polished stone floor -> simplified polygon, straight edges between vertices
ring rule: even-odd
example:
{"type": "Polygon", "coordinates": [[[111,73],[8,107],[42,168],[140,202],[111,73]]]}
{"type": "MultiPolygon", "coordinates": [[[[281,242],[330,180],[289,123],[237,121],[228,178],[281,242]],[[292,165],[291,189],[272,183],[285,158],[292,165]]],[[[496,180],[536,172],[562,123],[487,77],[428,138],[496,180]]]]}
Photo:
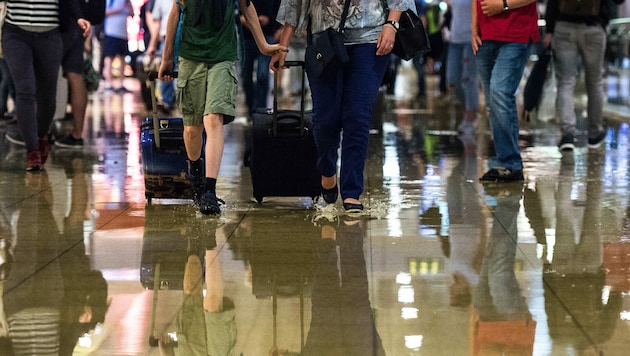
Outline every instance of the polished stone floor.
{"type": "MultiPolygon", "coordinates": [[[[522,122],[522,149],[525,165],[525,183],[482,185],[477,179],[485,170],[492,149],[483,116],[476,135],[457,137],[462,107],[436,90],[435,77],[428,77],[428,100],[415,100],[415,71],[403,65],[394,95],[384,95],[370,141],[363,199],[366,209],[362,215],[347,215],[339,202],[331,207],[307,197],[253,199],[250,171],[243,163],[248,122],[244,117],[227,126],[225,151],[217,192],[227,202],[220,217],[201,216],[188,200],[146,200],[140,151],[140,125],[146,114],[134,78],[125,79],[131,94],[91,94],[83,152],[54,149],[43,174],[24,173],[25,149],[3,139],[8,127],[0,127],[0,273],[5,311],[25,327],[39,326],[55,333],[54,323],[46,323],[46,316],[62,317],[63,344],[76,342],[75,355],[156,355],[173,350],[175,334],[180,355],[194,354],[185,345],[205,345],[203,307],[210,354],[265,355],[627,355],[630,344],[630,191],[627,74],[608,78],[607,141],[599,150],[587,149],[582,134],[574,153],[562,154],[557,150],[558,128],[549,115],[554,90],[547,89],[541,107],[530,122],[522,122]],[[78,319],[95,323],[87,334],[69,332],[78,319]]],[[[14,348],[51,347],[40,337],[36,342],[14,342],[14,348]]],[[[66,131],[69,123],[62,120],[55,124],[57,132],[66,131]]],[[[578,93],[578,109],[585,98],[578,93]]]]}

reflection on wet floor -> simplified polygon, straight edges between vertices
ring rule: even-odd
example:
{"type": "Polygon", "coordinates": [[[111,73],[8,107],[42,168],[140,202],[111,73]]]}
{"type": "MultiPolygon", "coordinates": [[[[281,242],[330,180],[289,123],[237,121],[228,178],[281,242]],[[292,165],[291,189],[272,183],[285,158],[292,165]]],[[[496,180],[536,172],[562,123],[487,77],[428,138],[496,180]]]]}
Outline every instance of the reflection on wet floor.
{"type": "MultiPolygon", "coordinates": [[[[243,163],[249,125],[246,117],[226,126],[226,147],[217,190],[227,205],[219,218],[200,215],[189,199],[156,199],[146,204],[140,149],[140,127],[146,112],[138,93],[119,95],[96,93],[91,98],[84,151],[53,150],[45,174],[27,176],[23,171],[24,149],[3,139],[10,126],[0,126],[0,229],[0,273],[6,323],[0,330],[2,341],[8,327],[46,328],[62,338],[62,347],[76,340],[75,355],[158,355],[168,350],[184,356],[198,353],[250,355],[575,355],[579,354],[626,355],[629,343],[630,245],[628,241],[628,117],[612,96],[607,106],[608,135],[603,148],[588,150],[581,134],[573,154],[561,154],[557,148],[558,131],[549,107],[542,105],[529,122],[522,122],[521,139],[526,179],[525,184],[482,184],[478,181],[494,148],[483,115],[475,135],[458,136],[457,128],[462,119],[461,105],[436,91],[435,77],[429,76],[427,101],[414,99],[414,70],[403,66],[394,96],[383,94],[376,108],[366,170],[365,212],[353,216],[344,213],[340,203],[328,206],[309,197],[265,197],[261,205],[253,197],[250,171],[243,163]],[[76,323],[84,316],[85,306],[91,307],[91,324],[76,323]],[[75,325],[71,333],[58,320],[75,325]]],[[[34,340],[13,333],[13,348],[34,346],[34,340]]],[[[586,123],[578,101],[579,127],[582,133],[586,123]]],[[[55,130],[66,131],[70,122],[57,120],[55,130]]],[[[280,105],[295,105],[295,97],[286,96],[280,105]]],[[[124,86],[138,86],[132,78],[124,86]]]]}

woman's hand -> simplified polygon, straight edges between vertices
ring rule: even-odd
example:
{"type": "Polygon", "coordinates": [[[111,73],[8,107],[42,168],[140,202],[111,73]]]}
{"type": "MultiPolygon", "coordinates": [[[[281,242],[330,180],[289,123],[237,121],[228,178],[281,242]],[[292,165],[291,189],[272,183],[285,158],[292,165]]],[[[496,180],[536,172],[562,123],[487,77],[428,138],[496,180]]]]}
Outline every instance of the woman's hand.
{"type": "Polygon", "coordinates": [[[390,24],[385,24],[378,38],[377,43],[377,48],[376,55],[385,55],[390,54],[392,50],[395,42],[395,37],[397,30],[390,24]]]}

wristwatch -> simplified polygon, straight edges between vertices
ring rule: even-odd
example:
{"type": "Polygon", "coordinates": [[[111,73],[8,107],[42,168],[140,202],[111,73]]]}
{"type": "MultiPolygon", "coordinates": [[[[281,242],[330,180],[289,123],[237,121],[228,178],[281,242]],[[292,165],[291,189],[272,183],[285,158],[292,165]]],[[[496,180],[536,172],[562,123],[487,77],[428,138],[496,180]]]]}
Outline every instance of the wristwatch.
{"type": "Polygon", "coordinates": [[[399,28],[399,22],[398,22],[394,20],[389,20],[384,23],[386,24],[391,24],[397,31],[399,28]]]}
{"type": "Polygon", "coordinates": [[[508,8],[507,0],[503,0],[503,10],[504,12],[509,11],[509,6],[508,8]]]}

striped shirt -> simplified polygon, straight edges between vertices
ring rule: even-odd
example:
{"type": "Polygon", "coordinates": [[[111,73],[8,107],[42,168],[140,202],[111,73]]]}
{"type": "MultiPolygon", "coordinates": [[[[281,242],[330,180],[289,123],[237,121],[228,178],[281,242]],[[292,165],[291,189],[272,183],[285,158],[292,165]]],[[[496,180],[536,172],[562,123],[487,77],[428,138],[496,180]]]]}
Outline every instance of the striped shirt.
{"type": "Polygon", "coordinates": [[[25,28],[34,29],[34,31],[43,30],[48,30],[59,26],[59,0],[12,0],[7,3],[7,16],[5,22],[25,28]]]}

